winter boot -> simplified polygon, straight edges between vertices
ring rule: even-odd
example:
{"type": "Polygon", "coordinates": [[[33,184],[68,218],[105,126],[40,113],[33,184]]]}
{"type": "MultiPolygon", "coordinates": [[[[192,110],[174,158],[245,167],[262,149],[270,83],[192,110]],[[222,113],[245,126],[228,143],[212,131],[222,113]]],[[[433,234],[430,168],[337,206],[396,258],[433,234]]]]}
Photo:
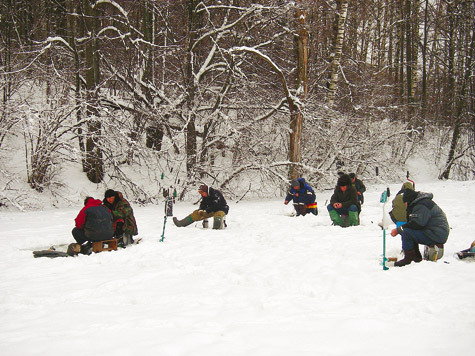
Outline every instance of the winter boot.
{"type": "Polygon", "coordinates": [[[422,257],[421,253],[419,249],[419,245],[417,244],[416,243],[414,249],[415,253],[415,257],[414,262],[418,263],[422,261],[423,258],[422,257]]]}
{"type": "Polygon", "coordinates": [[[348,220],[349,222],[349,226],[355,226],[359,225],[359,221],[358,212],[354,211],[349,211],[349,216],[348,220]]]}
{"type": "Polygon", "coordinates": [[[86,255],[90,255],[92,252],[92,243],[88,241],[84,244],[80,246],[80,253],[86,255]]]}
{"type": "Polygon", "coordinates": [[[223,229],[223,220],[221,216],[215,216],[213,222],[213,229],[223,229]]]}
{"type": "MultiPolygon", "coordinates": [[[[396,267],[400,267],[405,266],[409,264],[413,261],[415,261],[417,260],[415,249],[411,250],[404,251],[404,258],[394,263],[395,268],[396,267]]],[[[420,261],[416,261],[418,262],[420,262],[420,261]]]]}
{"type": "Polygon", "coordinates": [[[181,220],[178,220],[175,216],[173,219],[174,224],[178,227],[185,227],[193,223],[193,220],[190,215],[181,220]]]}
{"type": "Polygon", "coordinates": [[[329,213],[331,219],[334,225],[341,226],[343,226],[343,224],[342,220],[340,216],[336,210],[330,210],[329,213]]]}
{"type": "Polygon", "coordinates": [[[424,253],[424,259],[426,260],[433,261],[437,261],[437,260],[442,258],[444,251],[444,245],[442,244],[439,244],[435,245],[425,246],[424,253]]]}

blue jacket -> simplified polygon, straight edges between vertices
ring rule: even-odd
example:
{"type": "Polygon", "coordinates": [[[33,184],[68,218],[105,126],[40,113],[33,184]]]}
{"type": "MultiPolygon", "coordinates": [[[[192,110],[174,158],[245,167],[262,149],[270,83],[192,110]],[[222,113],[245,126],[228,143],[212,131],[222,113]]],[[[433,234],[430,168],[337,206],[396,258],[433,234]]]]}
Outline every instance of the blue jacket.
{"type": "Polygon", "coordinates": [[[315,202],[316,196],[312,188],[306,183],[304,178],[298,178],[298,182],[300,183],[300,189],[295,190],[292,186],[284,201],[289,201],[292,199],[294,204],[311,204],[315,202]]]}
{"type": "Polygon", "coordinates": [[[418,192],[417,197],[407,205],[407,223],[398,228],[400,233],[403,229],[408,228],[418,230],[422,230],[425,235],[435,242],[443,244],[447,241],[449,233],[449,225],[445,214],[439,206],[432,200],[434,194],[430,193],[418,192]]]}

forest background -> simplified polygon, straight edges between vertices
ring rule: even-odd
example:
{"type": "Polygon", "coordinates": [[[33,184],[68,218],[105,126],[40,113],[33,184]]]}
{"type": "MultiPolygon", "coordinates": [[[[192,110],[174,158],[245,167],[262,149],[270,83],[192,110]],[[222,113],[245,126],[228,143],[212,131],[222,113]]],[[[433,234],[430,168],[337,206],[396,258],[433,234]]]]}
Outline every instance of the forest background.
{"type": "Polygon", "coordinates": [[[280,196],[287,188],[289,179],[301,176],[319,190],[333,187],[337,171],[354,172],[367,181],[402,181],[410,158],[417,156],[436,168],[439,179],[473,180],[475,176],[474,66],[473,62],[475,1],[456,0],[375,0],[303,1],[89,0],[3,0],[0,5],[0,84],[2,95],[0,110],[0,207],[23,209],[41,206],[41,196],[47,196],[54,206],[75,203],[89,193],[74,190],[78,175],[87,180],[91,191],[122,190],[129,200],[144,204],[160,201],[163,189],[172,186],[183,200],[201,181],[214,186],[231,198],[280,196]]]}

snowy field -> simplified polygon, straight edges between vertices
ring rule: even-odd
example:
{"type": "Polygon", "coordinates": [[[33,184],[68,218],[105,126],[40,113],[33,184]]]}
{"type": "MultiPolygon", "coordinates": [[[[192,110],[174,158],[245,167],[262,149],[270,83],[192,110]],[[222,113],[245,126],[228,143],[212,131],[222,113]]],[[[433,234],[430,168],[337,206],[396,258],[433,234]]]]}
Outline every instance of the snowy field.
{"type": "MultiPolygon", "coordinates": [[[[142,243],[122,250],[72,258],[33,258],[32,250],[72,242],[71,229],[79,209],[60,209],[37,212],[0,212],[0,356],[53,355],[147,355],[168,356],[195,355],[218,356],[241,355],[275,356],[306,355],[472,355],[475,332],[475,262],[459,261],[452,254],[468,247],[475,238],[475,182],[440,182],[416,183],[417,190],[434,193],[434,200],[447,214],[451,230],[443,259],[435,263],[426,261],[384,271],[379,263],[382,252],[382,231],[377,224],[382,219],[382,206],[379,201],[384,185],[367,186],[360,226],[345,229],[332,226],[325,206],[332,192],[317,192],[319,216],[291,217],[292,207],[283,205],[283,200],[229,202],[228,229],[220,231],[206,230],[197,223],[185,228],[176,228],[170,218],[167,223],[164,242],[159,242],[163,224],[163,206],[134,207],[142,243]]],[[[398,256],[400,251],[400,238],[387,235],[387,256],[398,256]]],[[[175,215],[181,219],[195,208],[191,203],[175,204],[175,215]]],[[[392,194],[399,190],[402,183],[390,185],[392,194]]]]}

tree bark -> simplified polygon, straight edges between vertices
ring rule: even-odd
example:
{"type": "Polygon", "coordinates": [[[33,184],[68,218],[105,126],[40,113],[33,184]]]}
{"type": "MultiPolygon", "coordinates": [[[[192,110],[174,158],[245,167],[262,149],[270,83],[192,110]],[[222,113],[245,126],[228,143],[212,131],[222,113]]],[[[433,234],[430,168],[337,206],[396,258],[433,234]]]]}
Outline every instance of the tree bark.
{"type": "Polygon", "coordinates": [[[102,156],[102,151],[98,143],[101,136],[102,127],[99,117],[97,107],[97,88],[100,79],[99,66],[99,57],[97,52],[96,25],[96,11],[93,9],[89,0],[83,0],[84,11],[86,28],[90,35],[85,47],[86,73],[86,104],[87,130],[85,168],[88,179],[94,183],[100,183],[104,177],[104,172],[102,156]]]}
{"type": "MultiPolygon", "coordinates": [[[[308,32],[306,28],[306,15],[304,11],[300,9],[297,9],[296,14],[298,26],[298,34],[295,38],[295,42],[297,58],[297,94],[300,103],[303,103],[306,97],[308,88],[308,32]]],[[[299,177],[301,173],[300,167],[294,163],[301,163],[302,156],[301,152],[303,117],[302,108],[293,102],[289,102],[289,107],[291,115],[290,126],[289,159],[292,164],[291,165],[289,171],[289,179],[295,179],[299,177]]]]}
{"type": "Polygon", "coordinates": [[[337,0],[337,7],[335,16],[334,39],[333,47],[333,51],[331,55],[331,60],[329,80],[328,85],[328,104],[333,107],[335,98],[336,92],[342,52],[344,36],[345,32],[345,23],[347,15],[348,4],[348,0],[337,0]]]}

